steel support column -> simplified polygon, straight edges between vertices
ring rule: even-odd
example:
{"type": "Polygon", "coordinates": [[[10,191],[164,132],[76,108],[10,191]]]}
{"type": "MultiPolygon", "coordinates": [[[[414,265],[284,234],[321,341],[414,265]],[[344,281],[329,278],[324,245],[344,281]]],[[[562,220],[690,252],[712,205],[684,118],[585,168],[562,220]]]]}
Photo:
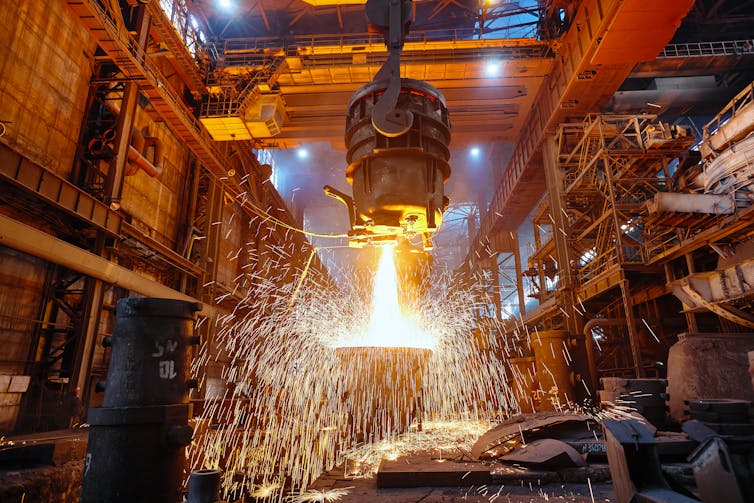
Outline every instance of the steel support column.
{"type": "Polygon", "coordinates": [[[77,352],[72,374],[70,378],[70,383],[75,383],[75,387],[80,389],[82,397],[89,396],[87,388],[89,384],[88,380],[102,311],[104,292],[103,281],[94,278],[86,277],[85,284],[84,318],[82,325],[82,331],[76,348],[77,352]]]}
{"type": "Polygon", "coordinates": [[[500,321],[502,318],[502,301],[501,294],[500,271],[500,266],[498,263],[498,254],[494,253],[488,260],[489,260],[492,283],[492,289],[493,291],[491,297],[492,298],[495,311],[495,320],[500,321]]]}
{"type": "MultiPolygon", "coordinates": [[[[698,327],[695,313],[691,312],[691,306],[684,304],[685,312],[686,317],[689,330],[694,333],[698,332],[698,327]]],[[[693,252],[689,252],[685,254],[685,258],[689,275],[695,274],[696,270],[693,259],[693,252]]]]}
{"type": "Polygon", "coordinates": [[[516,284],[519,307],[519,315],[522,319],[526,312],[525,303],[526,299],[523,284],[523,273],[521,261],[520,246],[518,236],[518,232],[511,232],[513,239],[513,250],[515,266],[516,284]]]}
{"type": "Polygon", "coordinates": [[[575,284],[568,240],[570,233],[570,228],[565,210],[562,175],[558,162],[558,150],[555,137],[550,134],[543,140],[542,157],[550,205],[550,212],[553,224],[553,238],[555,245],[555,256],[558,262],[557,267],[559,280],[558,291],[559,304],[566,318],[565,326],[570,334],[581,334],[582,324],[573,307],[576,301],[574,292],[575,284]]]}
{"type": "MultiPolygon", "coordinates": [[[[573,269],[573,262],[568,241],[571,233],[564,197],[563,174],[558,162],[558,148],[557,141],[554,135],[548,133],[542,144],[542,159],[550,205],[550,212],[553,225],[553,238],[555,249],[555,257],[558,263],[558,269],[559,282],[556,294],[556,305],[564,317],[563,327],[568,331],[568,351],[572,353],[572,367],[575,381],[579,379],[585,383],[593,383],[596,379],[592,374],[588,363],[586,343],[581,337],[584,323],[582,314],[575,308],[577,301],[576,290],[577,286],[573,269]]],[[[580,387],[574,389],[580,393],[580,387]]],[[[588,394],[593,393],[587,389],[588,394]]]]}
{"type": "Polygon", "coordinates": [[[627,326],[635,373],[637,378],[645,377],[644,371],[636,326],[636,322],[633,310],[633,303],[631,299],[629,280],[623,279],[620,283],[621,291],[627,326]]]}
{"type": "MultiPolygon", "coordinates": [[[[137,82],[126,82],[120,109],[116,123],[116,133],[114,141],[116,155],[111,163],[105,185],[105,192],[108,204],[115,210],[119,207],[128,155],[131,144],[131,133],[138,104],[139,88],[137,82]]],[[[146,47],[149,29],[150,16],[142,5],[140,10],[138,24],[138,45],[140,49],[146,47]]]]}
{"type": "MultiPolygon", "coordinates": [[[[622,221],[618,211],[619,203],[614,185],[613,166],[611,162],[604,162],[604,172],[609,198],[609,206],[613,221],[613,233],[618,264],[621,268],[625,260],[625,254],[622,229],[626,222],[622,221]]],[[[628,280],[623,277],[620,284],[623,305],[627,322],[627,327],[635,374],[637,378],[644,376],[641,354],[633,309],[633,304],[628,280]]],[[[631,122],[635,125],[633,130],[637,132],[642,131],[637,119],[633,118],[631,122]]]]}

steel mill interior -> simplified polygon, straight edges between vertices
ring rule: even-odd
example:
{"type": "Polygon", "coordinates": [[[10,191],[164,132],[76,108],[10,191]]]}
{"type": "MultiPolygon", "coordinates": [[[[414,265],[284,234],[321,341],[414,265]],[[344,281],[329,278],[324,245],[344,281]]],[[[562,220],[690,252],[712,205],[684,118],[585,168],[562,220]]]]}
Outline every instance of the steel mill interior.
{"type": "Polygon", "coordinates": [[[0,300],[0,502],[440,502],[482,501],[754,502],[754,0],[22,0],[0,2],[0,300]]]}

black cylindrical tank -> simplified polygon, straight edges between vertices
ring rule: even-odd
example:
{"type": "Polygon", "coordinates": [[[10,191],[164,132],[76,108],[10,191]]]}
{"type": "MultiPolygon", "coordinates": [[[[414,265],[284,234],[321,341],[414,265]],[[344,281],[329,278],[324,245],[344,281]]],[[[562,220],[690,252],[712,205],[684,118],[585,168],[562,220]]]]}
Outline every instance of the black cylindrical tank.
{"type": "Polygon", "coordinates": [[[110,342],[111,354],[107,377],[107,385],[103,403],[103,407],[115,407],[165,405],[187,402],[188,392],[186,381],[190,357],[186,349],[190,342],[197,307],[195,303],[167,299],[145,298],[129,298],[119,302],[116,309],[115,327],[110,342]]]}
{"type": "Polygon", "coordinates": [[[192,472],[189,478],[188,485],[188,493],[186,503],[213,503],[217,501],[221,482],[221,474],[219,470],[206,469],[208,470],[200,470],[192,472]]]}
{"type": "Polygon", "coordinates": [[[185,457],[184,447],[191,442],[192,431],[188,424],[189,414],[187,373],[189,369],[187,347],[199,342],[193,335],[195,313],[202,307],[197,303],[168,299],[130,298],[119,301],[116,307],[116,319],[112,336],[105,344],[112,346],[103,407],[90,409],[88,416],[90,427],[81,498],[82,503],[180,502],[182,474],[185,457]]]}
{"type": "Polygon", "coordinates": [[[439,224],[448,201],[444,194],[444,185],[450,175],[449,157],[450,125],[447,107],[443,96],[437,89],[425,82],[409,79],[401,79],[401,89],[395,109],[411,113],[413,120],[408,131],[398,136],[386,136],[376,129],[372,122],[372,111],[387,87],[389,81],[379,81],[368,84],[357,91],[349,101],[345,140],[348,149],[346,177],[353,187],[353,198],[359,217],[371,223],[370,227],[376,234],[401,233],[406,230],[419,233],[434,231],[439,224]]]}

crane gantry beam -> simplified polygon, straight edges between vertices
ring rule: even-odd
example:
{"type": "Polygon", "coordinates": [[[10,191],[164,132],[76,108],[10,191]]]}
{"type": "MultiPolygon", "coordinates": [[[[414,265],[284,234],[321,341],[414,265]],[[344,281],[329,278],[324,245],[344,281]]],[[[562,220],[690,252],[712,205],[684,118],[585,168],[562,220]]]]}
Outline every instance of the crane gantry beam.
{"type": "Polygon", "coordinates": [[[541,145],[547,134],[568,117],[583,117],[588,113],[600,110],[613,95],[637,63],[655,58],[671,39],[681,21],[693,4],[693,0],[673,0],[649,3],[639,0],[588,0],[581,2],[568,31],[562,40],[554,68],[543,84],[521,131],[513,154],[497,186],[488,210],[483,217],[476,243],[485,243],[502,230],[516,230],[521,224],[544,192],[545,184],[541,159],[541,145]]]}

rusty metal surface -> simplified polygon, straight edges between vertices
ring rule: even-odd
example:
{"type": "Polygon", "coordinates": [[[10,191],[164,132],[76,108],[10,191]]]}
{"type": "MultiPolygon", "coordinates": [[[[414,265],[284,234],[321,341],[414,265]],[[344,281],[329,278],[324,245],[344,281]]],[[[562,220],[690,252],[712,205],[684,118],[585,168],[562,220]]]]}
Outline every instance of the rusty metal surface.
{"type": "Polygon", "coordinates": [[[657,448],[658,444],[651,430],[646,428],[640,421],[629,419],[625,420],[607,420],[603,422],[603,427],[611,476],[618,503],[626,503],[637,501],[676,503],[692,502],[696,500],[672,490],[663,476],[657,448]]]}
{"type": "Polygon", "coordinates": [[[441,486],[471,486],[491,483],[490,468],[482,463],[474,462],[458,462],[445,459],[441,460],[428,457],[421,458],[401,458],[391,461],[383,461],[377,473],[377,488],[441,486]]]}
{"type": "Polygon", "coordinates": [[[725,442],[716,435],[705,440],[689,458],[702,502],[709,503],[719,502],[734,503],[744,503],[745,499],[738,482],[734,467],[734,463],[725,442]]]}
{"type": "Polygon", "coordinates": [[[522,415],[506,420],[480,437],[472,448],[471,454],[474,459],[492,459],[506,454],[516,447],[519,443],[547,437],[557,437],[563,439],[593,438],[593,432],[589,430],[590,422],[595,421],[591,416],[578,414],[540,413],[522,415]]]}
{"type": "Polygon", "coordinates": [[[583,467],[588,465],[583,457],[574,448],[562,441],[550,438],[546,438],[531,442],[521,446],[517,449],[499,458],[504,461],[520,463],[526,465],[532,465],[540,467],[558,468],[575,467],[583,467]]]}

